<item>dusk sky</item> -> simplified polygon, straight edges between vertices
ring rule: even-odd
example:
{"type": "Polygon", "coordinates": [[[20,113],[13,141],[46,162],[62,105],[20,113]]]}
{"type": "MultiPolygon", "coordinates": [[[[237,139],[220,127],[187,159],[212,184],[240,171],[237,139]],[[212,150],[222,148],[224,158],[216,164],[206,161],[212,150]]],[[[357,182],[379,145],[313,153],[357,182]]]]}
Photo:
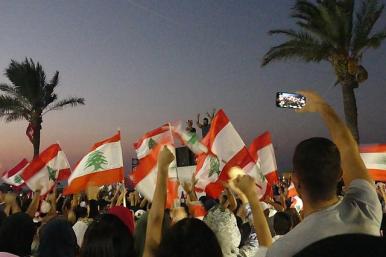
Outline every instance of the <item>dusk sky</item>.
{"type": "MultiPolygon", "coordinates": [[[[67,1],[4,1],[0,2],[0,82],[9,82],[3,74],[11,59],[21,61],[27,56],[42,64],[49,78],[58,70],[60,75],[59,97],[77,96],[86,98],[86,105],[50,113],[44,117],[41,151],[54,142],[59,141],[71,164],[75,164],[95,142],[111,136],[120,128],[126,168],[130,168],[131,157],[135,157],[132,143],[146,132],[168,121],[194,119],[197,113],[204,113],[215,108],[223,108],[247,145],[258,135],[267,130],[272,133],[279,170],[291,170],[291,159],[294,148],[301,140],[314,136],[328,136],[327,131],[317,114],[299,114],[275,107],[275,95],[277,91],[293,91],[305,88],[315,89],[323,96],[342,114],[341,87],[334,87],[335,77],[329,63],[309,64],[293,61],[273,63],[261,69],[260,64],[264,53],[283,38],[268,36],[267,31],[271,29],[292,27],[294,23],[289,17],[292,0],[222,0],[123,0],[101,1],[97,0],[67,1]]],[[[359,128],[362,143],[386,143],[386,42],[380,49],[367,51],[363,62],[369,73],[369,79],[356,91],[359,114],[359,128]]],[[[25,135],[26,121],[7,123],[0,121],[0,173],[14,165],[23,158],[31,159],[33,152],[32,145],[25,135]]],[[[377,29],[386,25],[385,12],[378,23],[377,29]]]]}

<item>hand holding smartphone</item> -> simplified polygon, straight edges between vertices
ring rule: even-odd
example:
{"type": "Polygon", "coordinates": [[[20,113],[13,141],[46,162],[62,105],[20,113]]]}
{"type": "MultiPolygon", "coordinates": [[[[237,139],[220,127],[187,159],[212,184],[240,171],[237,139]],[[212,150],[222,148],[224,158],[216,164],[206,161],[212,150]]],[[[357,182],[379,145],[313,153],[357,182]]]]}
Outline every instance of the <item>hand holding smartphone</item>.
{"type": "Polygon", "coordinates": [[[304,107],[306,103],[306,98],[302,95],[294,93],[278,92],[276,95],[276,106],[280,108],[285,108],[300,109],[304,107]]]}

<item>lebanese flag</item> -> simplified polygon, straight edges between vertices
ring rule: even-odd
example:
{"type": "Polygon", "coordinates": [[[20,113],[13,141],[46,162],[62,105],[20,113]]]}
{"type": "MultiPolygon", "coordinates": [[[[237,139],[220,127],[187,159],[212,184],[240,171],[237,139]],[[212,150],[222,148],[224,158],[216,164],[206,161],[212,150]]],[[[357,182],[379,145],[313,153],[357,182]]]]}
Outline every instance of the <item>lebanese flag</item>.
{"type": "Polygon", "coordinates": [[[1,177],[4,182],[10,185],[16,186],[19,187],[23,185],[24,184],[24,180],[22,179],[21,175],[29,163],[26,159],[23,159],[22,161],[18,163],[15,167],[10,170],[5,172],[1,177]]]}
{"type": "Polygon", "coordinates": [[[106,185],[124,181],[124,175],[122,151],[120,140],[120,134],[119,132],[112,137],[97,143],[92,147],[88,154],[87,154],[80,160],[68,180],[68,185],[64,191],[65,195],[78,193],[85,190],[89,184],[96,186],[106,185]]]}
{"type": "Polygon", "coordinates": [[[298,194],[295,187],[293,183],[291,181],[290,187],[289,185],[288,190],[287,197],[293,197],[298,196],[298,194]]]}
{"type": "Polygon", "coordinates": [[[183,123],[180,121],[176,122],[173,122],[171,126],[173,134],[176,138],[178,138],[181,143],[189,148],[194,154],[198,155],[203,153],[207,153],[208,151],[207,147],[198,140],[197,135],[198,134],[194,133],[187,132],[183,126],[183,123]]]}
{"type": "MultiPolygon", "coordinates": [[[[133,145],[136,150],[139,160],[139,164],[130,176],[136,190],[140,192],[144,197],[150,201],[152,201],[155,189],[158,171],[158,155],[164,145],[167,145],[169,149],[175,156],[175,149],[173,142],[172,132],[170,127],[168,124],[147,133],[133,145]]],[[[171,208],[175,199],[178,199],[177,189],[178,187],[176,177],[177,177],[176,170],[176,161],[173,161],[169,167],[169,176],[167,190],[167,208],[171,208]]]]}
{"type": "Polygon", "coordinates": [[[274,150],[271,138],[271,134],[267,131],[255,139],[249,147],[249,151],[252,157],[259,166],[261,171],[265,178],[263,181],[265,190],[264,196],[263,197],[268,195],[273,196],[272,186],[278,182],[277,170],[277,166],[276,161],[274,150]]]}
{"type": "Polygon", "coordinates": [[[65,174],[70,172],[70,166],[66,157],[65,153],[60,148],[59,144],[53,144],[46,149],[25,168],[21,176],[25,182],[28,187],[33,191],[41,190],[41,195],[47,194],[55,185],[60,173],[65,173],[65,174]]]}
{"type": "Polygon", "coordinates": [[[172,142],[171,136],[171,128],[169,124],[165,124],[160,127],[149,132],[142,136],[138,141],[133,144],[135,150],[137,154],[138,159],[141,159],[145,157],[150,154],[152,148],[163,138],[170,138],[170,142],[172,142]]]}
{"type": "Polygon", "coordinates": [[[386,144],[375,144],[371,145],[364,145],[360,146],[360,152],[362,159],[372,178],[376,181],[381,181],[386,182],[386,144]]]}
{"type": "Polygon", "coordinates": [[[205,153],[198,156],[196,170],[197,188],[205,191],[207,195],[217,199],[223,190],[222,181],[228,181],[231,177],[229,172],[231,168],[237,166],[245,169],[246,173],[256,179],[259,186],[262,185],[261,177],[258,167],[254,164],[255,162],[249,152],[240,136],[235,129],[223,110],[219,110],[216,114],[212,121],[210,129],[208,133],[204,138],[201,143],[205,145],[208,149],[208,153],[205,153]]]}

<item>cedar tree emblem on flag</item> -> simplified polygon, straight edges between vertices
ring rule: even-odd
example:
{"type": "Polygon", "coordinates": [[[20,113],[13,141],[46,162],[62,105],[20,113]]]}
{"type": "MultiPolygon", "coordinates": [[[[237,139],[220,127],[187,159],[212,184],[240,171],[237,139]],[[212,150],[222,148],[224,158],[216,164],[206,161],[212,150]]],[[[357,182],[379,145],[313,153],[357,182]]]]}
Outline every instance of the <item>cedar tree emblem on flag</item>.
{"type": "Polygon", "coordinates": [[[149,149],[153,149],[157,144],[157,142],[152,138],[150,138],[148,142],[148,147],[149,149]]]}
{"type": "Polygon", "coordinates": [[[219,159],[215,156],[210,156],[210,162],[209,177],[213,176],[215,174],[218,176],[220,172],[220,166],[219,159]]]}
{"type": "Polygon", "coordinates": [[[56,176],[57,170],[54,169],[49,166],[47,166],[49,180],[51,180],[55,182],[56,180],[56,176]]]}
{"type": "Polygon", "coordinates": [[[93,166],[94,166],[93,171],[96,171],[104,169],[105,168],[101,166],[108,163],[102,151],[97,150],[89,156],[86,162],[86,168],[93,166]]]}
{"type": "Polygon", "coordinates": [[[14,178],[14,182],[17,184],[23,183],[21,182],[23,181],[20,175],[16,175],[14,178]]]}

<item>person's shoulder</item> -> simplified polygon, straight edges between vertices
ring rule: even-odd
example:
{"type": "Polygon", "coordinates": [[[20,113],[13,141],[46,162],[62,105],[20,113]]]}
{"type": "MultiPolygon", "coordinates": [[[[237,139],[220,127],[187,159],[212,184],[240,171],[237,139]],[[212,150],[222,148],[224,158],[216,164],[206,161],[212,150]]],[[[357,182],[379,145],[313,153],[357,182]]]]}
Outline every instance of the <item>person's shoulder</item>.
{"type": "Polygon", "coordinates": [[[363,179],[357,179],[352,181],[339,207],[341,214],[346,213],[347,217],[351,217],[353,211],[360,213],[362,213],[362,217],[371,223],[375,223],[380,224],[382,219],[382,208],[376,191],[375,184],[363,179]]]}
{"type": "Polygon", "coordinates": [[[295,236],[299,233],[290,233],[293,231],[291,231],[285,235],[282,236],[274,241],[270,248],[268,248],[266,256],[269,257],[276,257],[280,256],[278,254],[281,256],[287,256],[287,252],[291,251],[291,249],[294,243],[298,242],[301,237],[295,236]],[[298,240],[294,240],[292,239],[297,237],[298,239],[298,240]]]}
{"type": "Polygon", "coordinates": [[[375,184],[370,182],[370,181],[363,179],[355,179],[349,185],[344,197],[344,201],[349,199],[367,202],[379,202],[378,199],[376,191],[375,184]]]}
{"type": "Polygon", "coordinates": [[[311,239],[310,234],[313,233],[311,225],[307,220],[303,220],[303,221],[294,227],[291,231],[275,240],[272,245],[268,250],[267,257],[282,257],[291,256],[297,253],[300,249],[304,248],[308,244],[311,239]]]}
{"type": "Polygon", "coordinates": [[[358,178],[360,179],[354,179],[350,184],[348,190],[355,188],[363,189],[367,189],[371,190],[375,192],[375,186],[374,182],[371,182],[365,179],[364,179],[358,178]]]}

